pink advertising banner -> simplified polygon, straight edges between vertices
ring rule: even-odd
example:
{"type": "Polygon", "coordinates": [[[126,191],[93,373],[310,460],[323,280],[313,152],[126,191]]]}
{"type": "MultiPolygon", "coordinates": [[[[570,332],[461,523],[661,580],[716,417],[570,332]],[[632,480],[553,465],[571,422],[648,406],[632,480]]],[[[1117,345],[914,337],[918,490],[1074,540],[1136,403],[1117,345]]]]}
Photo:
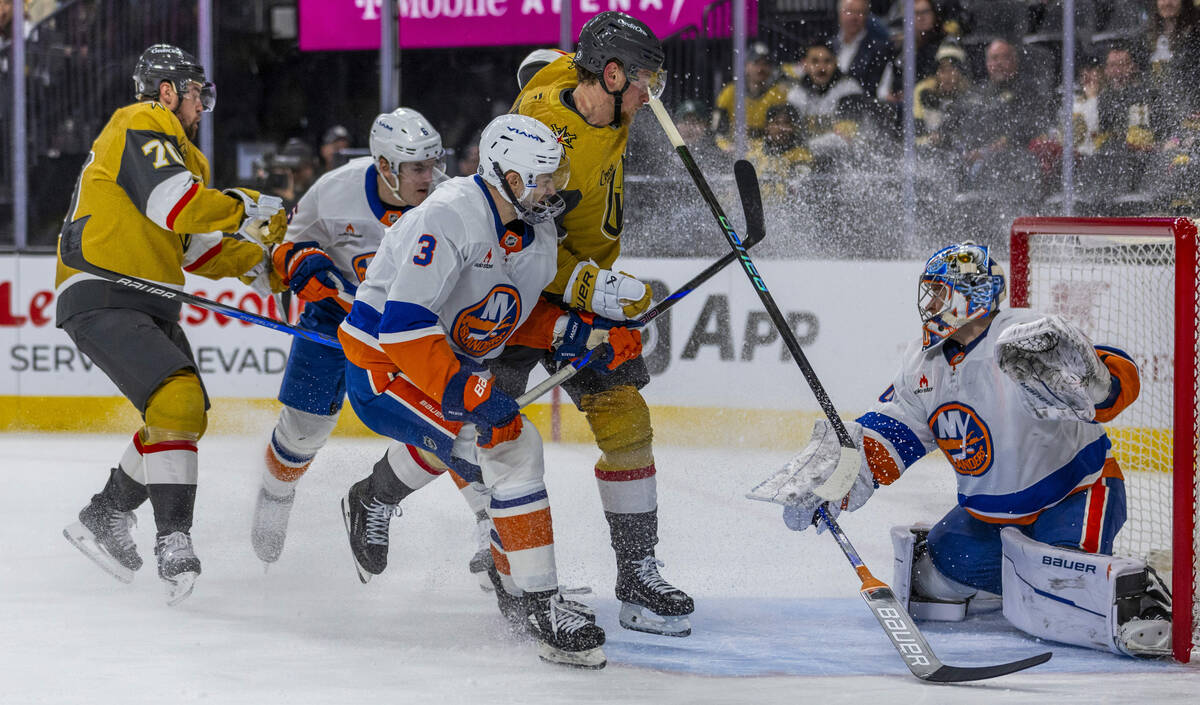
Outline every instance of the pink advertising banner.
{"type": "MultiPolygon", "coordinates": [[[[560,0],[399,0],[399,46],[410,49],[505,45],[533,45],[558,46],[560,0]]],[[[380,0],[299,0],[299,47],[304,51],[378,49],[380,45],[380,0]]],[[[646,22],[661,39],[690,24],[699,26],[704,8],[713,0],[567,0],[572,2],[572,39],[577,38],[579,30],[588,19],[603,11],[620,10],[646,22]]],[[[757,2],[748,0],[752,23],[757,2]]]]}

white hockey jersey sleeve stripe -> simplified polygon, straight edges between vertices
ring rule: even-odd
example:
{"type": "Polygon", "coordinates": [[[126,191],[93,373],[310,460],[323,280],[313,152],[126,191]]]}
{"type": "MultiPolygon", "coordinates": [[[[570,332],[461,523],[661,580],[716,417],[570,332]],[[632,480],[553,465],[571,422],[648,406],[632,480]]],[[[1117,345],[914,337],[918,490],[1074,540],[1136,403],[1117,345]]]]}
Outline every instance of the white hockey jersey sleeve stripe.
{"type": "Polygon", "coordinates": [[[1083,448],[1070,462],[1021,491],[999,495],[974,494],[970,495],[959,493],[958,500],[961,506],[978,516],[1002,519],[1026,516],[1033,514],[1059,501],[1078,487],[1093,484],[1100,476],[1107,456],[1111,448],[1111,444],[1107,436],[1102,436],[1083,448]]]}
{"type": "Polygon", "coordinates": [[[192,234],[186,238],[182,264],[185,271],[193,271],[218,254],[222,248],[223,234],[219,232],[192,234]]]}

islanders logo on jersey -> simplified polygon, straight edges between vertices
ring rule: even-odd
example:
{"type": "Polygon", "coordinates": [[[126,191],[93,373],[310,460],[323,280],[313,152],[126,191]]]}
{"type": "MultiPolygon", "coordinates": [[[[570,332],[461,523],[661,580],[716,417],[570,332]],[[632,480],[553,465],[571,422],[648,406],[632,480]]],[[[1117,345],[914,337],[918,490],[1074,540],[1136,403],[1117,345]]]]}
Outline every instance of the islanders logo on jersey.
{"type": "Polygon", "coordinates": [[[930,417],[928,424],[939,446],[958,474],[978,476],[987,472],[993,463],[994,451],[990,430],[973,408],[960,402],[952,402],[941,405],[930,417]]]}
{"type": "Polygon", "coordinates": [[[492,288],[482,300],[463,309],[454,320],[451,336],[456,345],[466,353],[475,357],[481,357],[503,345],[515,328],[521,316],[521,304],[519,292],[512,285],[500,284],[492,288]]]}

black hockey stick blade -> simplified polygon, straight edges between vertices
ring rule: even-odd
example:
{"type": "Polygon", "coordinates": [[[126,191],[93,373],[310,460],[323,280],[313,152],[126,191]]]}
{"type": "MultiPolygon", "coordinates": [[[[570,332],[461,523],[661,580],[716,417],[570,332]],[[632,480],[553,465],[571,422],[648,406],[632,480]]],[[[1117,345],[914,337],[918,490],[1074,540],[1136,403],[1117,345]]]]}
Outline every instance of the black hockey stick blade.
{"type": "Polygon", "coordinates": [[[741,200],[746,222],[746,236],[743,243],[747,248],[762,240],[765,235],[765,219],[758,178],[755,168],[751,162],[743,159],[735,162],[734,167],[735,179],[741,200]]]}
{"type": "Polygon", "coordinates": [[[95,275],[149,295],[196,306],[233,318],[262,326],[338,349],[342,346],[337,339],[319,332],[295,326],[237,308],[129,275],[122,274],[91,263],[84,256],[82,250],[82,233],[80,229],[67,228],[59,239],[59,254],[64,264],[74,269],[95,275]]]}
{"type": "Polygon", "coordinates": [[[895,597],[890,587],[880,583],[862,588],[860,592],[895,648],[900,653],[911,672],[918,678],[929,682],[946,683],[964,682],[988,679],[1021,671],[1048,661],[1053,656],[1050,652],[1008,663],[977,667],[948,665],[941,662],[914,623],[911,617],[895,597]]]}

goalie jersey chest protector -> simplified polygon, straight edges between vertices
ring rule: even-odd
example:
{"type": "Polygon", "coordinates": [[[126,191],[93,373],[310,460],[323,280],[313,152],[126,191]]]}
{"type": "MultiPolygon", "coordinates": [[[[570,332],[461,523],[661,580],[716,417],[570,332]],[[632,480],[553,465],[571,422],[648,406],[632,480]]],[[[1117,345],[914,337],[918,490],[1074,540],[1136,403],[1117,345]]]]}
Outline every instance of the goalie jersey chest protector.
{"type": "Polygon", "coordinates": [[[394,224],[407,209],[388,205],[379,198],[376,166],[371,157],[359,157],[322,176],[301,199],[292,217],[286,238],[290,242],[315,241],[332,260],[347,279],[357,283],[363,281],[368,265],[383,238],[386,228],[394,224]]]}
{"type": "Polygon", "coordinates": [[[387,231],[357,293],[355,304],[342,326],[342,339],[348,359],[361,368],[392,371],[398,368],[386,354],[388,344],[400,344],[432,335],[445,335],[455,355],[480,361],[498,356],[511,333],[524,322],[555,270],[556,231],[552,222],[538,224],[522,234],[508,231],[500,220],[480,177],[457,177],[440,185],[420,206],[412,210],[387,231]]]}
{"type": "Polygon", "coordinates": [[[987,331],[966,349],[943,349],[951,341],[924,351],[917,340],[906,350],[899,374],[872,409],[857,420],[863,425],[867,454],[876,476],[888,482],[927,453],[941,449],[956,474],[958,503],[974,517],[990,522],[1029,523],[1041,511],[1105,475],[1120,476],[1104,428],[1098,423],[1036,419],[1022,407],[1020,387],[1000,370],[993,358],[994,341],[1006,327],[1039,319],[1042,314],[1024,309],[1000,311],[987,331]]]}
{"type": "Polygon", "coordinates": [[[623,162],[628,136],[628,124],[617,128],[590,125],[576,110],[564,101],[564,94],[578,85],[572,54],[566,55],[549,64],[536,73],[516,99],[512,112],[535,118],[550,127],[563,145],[569,161],[569,180],[563,194],[569,206],[576,197],[579,203],[563,214],[562,225],[568,233],[560,248],[557,274],[546,291],[561,295],[571,274],[580,261],[594,260],[601,268],[611,268],[620,253],[620,238],[623,228],[623,162]]]}

